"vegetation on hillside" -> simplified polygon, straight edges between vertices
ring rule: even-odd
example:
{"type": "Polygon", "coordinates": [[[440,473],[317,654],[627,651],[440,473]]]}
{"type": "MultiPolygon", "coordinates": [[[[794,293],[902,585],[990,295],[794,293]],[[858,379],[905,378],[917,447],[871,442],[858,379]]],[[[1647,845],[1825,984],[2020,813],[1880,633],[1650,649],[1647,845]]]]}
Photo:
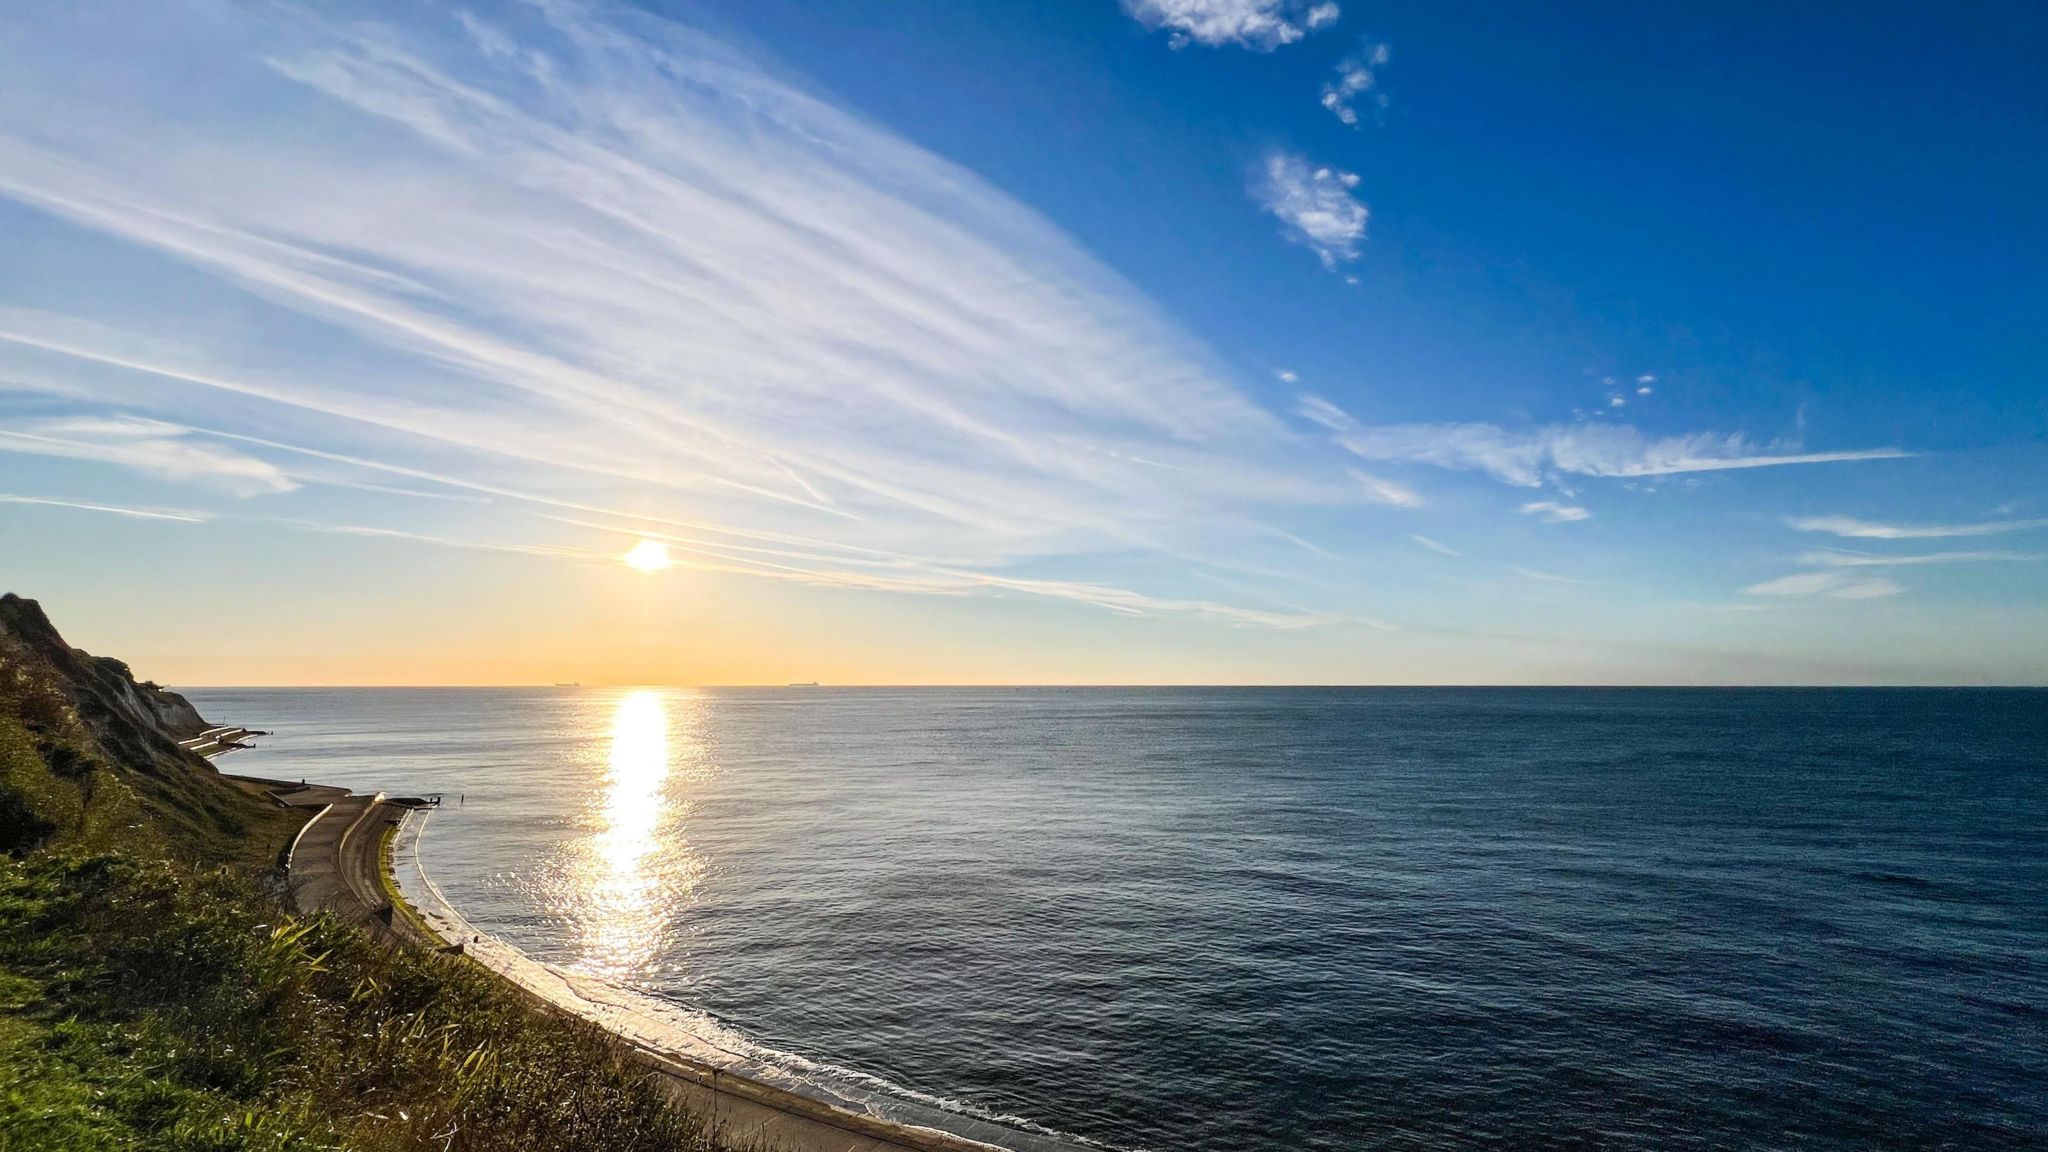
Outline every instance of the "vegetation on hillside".
{"type": "Polygon", "coordinates": [[[22,600],[0,605],[0,1152],[117,1148],[169,1152],[249,1150],[496,1150],[600,1152],[712,1148],[709,1138],[600,1029],[547,1014],[467,960],[388,946],[330,917],[290,915],[278,901],[274,860],[297,820],[176,752],[168,734],[102,698],[106,687],[80,686],[19,624],[22,600]]]}
{"type": "Polygon", "coordinates": [[[34,601],[0,594],[0,852],[18,855],[48,843],[76,850],[147,851],[198,864],[239,863],[253,871],[273,861],[298,827],[298,818],[223,779],[205,760],[174,742],[206,726],[188,702],[173,692],[135,682],[124,663],[69,648],[34,601]]]}

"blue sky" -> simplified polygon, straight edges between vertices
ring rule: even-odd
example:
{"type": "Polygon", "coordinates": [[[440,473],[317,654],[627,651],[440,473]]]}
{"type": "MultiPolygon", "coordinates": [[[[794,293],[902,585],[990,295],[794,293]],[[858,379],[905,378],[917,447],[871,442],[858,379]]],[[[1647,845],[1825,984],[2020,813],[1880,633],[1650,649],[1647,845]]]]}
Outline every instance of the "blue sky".
{"type": "Polygon", "coordinates": [[[2033,73],[2042,18],[2023,8],[1721,6],[1680,15],[1626,4],[1393,6],[1241,0],[844,4],[237,5],[185,0],[119,14],[32,2],[0,32],[0,581],[46,601],[83,641],[185,682],[1700,682],[2048,682],[2048,388],[2043,388],[2048,89],[2033,73]],[[617,562],[640,539],[666,544],[675,567],[642,575],[617,562]]]}

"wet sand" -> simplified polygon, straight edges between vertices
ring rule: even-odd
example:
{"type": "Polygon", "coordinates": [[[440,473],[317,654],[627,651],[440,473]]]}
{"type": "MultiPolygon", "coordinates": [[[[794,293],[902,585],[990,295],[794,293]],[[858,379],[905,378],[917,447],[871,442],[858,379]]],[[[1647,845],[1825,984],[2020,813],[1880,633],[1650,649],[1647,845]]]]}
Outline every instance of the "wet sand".
{"type": "Polygon", "coordinates": [[[824,1091],[804,1091],[793,1075],[706,1038],[683,1008],[546,964],[476,930],[439,893],[421,868],[415,848],[429,813],[334,789],[307,789],[306,806],[321,806],[294,843],[288,881],[298,906],[339,912],[367,929],[405,941],[457,949],[557,1013],[599,1025],[623,1041],[632,1059],[667,1077],[678,1102],[711,1123],[720,1139],[734,1147],[787,1152],[1035,1152],[1068,1146],[967,1117],[945,1117],[949,1127],[978,1131],[981,1141],[884,1117],[855,1099],[824,1099],[824,1091]],[[400,825],[391,860],[397,888],[412,908],[392,908],[383,895],[381,832],[390,821],[400,825]]]}

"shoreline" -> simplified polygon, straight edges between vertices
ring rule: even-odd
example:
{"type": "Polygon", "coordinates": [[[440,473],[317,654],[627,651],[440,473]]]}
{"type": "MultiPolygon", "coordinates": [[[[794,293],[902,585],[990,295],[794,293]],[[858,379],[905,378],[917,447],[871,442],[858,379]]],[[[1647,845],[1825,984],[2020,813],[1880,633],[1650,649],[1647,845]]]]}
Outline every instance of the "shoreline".
{"type": "MultiPolygon", "coordinates": [[[[662,1075],[679,1104],[705,1119],[717,1137],[743,1146],[785,1152],[1067,1152],[1081,1145],[936,1108],[929,1110],[952,1128],[981,1129],[985,1139],[885,1116],[870,1102],[803,1081],[792,1072],[721,1046],[701,1034],[708,1018],[653,997],[541,962],[469,925],[432,883],[417,859],[417,845],[431,811],[376,796],[334,801],[337,790],[308,786],[321,803],[297,839],[286,882],[303,908],[338,911],[372,931],[411,944],[459,952],[551,1011],[598,1026],[617,1041],[633,1061],[662,1075]],[[317,825],[345,823],[346,829],[314,832],[317,825]]],[[[273,796],[279,803],[300,807],[292,802],[289,794],[273,796]]]]}

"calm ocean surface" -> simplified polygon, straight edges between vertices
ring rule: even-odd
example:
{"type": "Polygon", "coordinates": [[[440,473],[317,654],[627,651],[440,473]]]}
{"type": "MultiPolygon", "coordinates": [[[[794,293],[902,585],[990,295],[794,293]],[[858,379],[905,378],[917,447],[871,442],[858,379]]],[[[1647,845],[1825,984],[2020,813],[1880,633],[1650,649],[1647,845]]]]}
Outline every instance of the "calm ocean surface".
{"type": "Polygon", "coordinates": [[[423,865],[472,923],[528,951],[703,1010],[765,1046],[931,1098],[1126,1149],[2048,1147],[2048,692],[1781,690],[563,690],[203,690],[189,693],[209,718],[276,732],[225,770],[450,797],[421,841],[423,865]]]}

